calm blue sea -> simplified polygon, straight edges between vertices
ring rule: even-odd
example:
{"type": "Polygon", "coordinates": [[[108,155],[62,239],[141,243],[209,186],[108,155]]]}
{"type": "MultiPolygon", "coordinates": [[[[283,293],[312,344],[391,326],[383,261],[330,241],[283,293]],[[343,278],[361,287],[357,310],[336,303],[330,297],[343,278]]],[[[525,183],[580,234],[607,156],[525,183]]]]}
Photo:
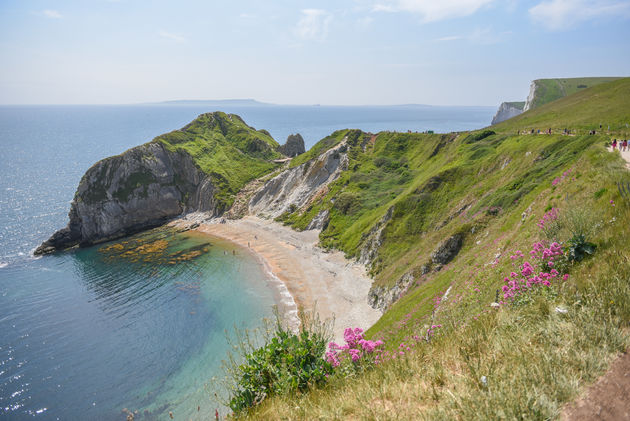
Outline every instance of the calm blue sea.
{"type": "MultiPolygon", "coordinates": [[[[270,316],[274,298],[265,274],[253,257],[241,251],[232,256],[230,244],[197,236],[158,231],[114,243],[34,259],[31,251],[57,229],[65,226],[70,202],[81,176],[96,161],[152,139],[159,134],[180,128],[202,113],[217,110],[203,105],[160,104],[125,106],[0,106],[0,420],[51,419],[125,420],[123,409],[138,411],[137,420],[167,419],[171,410],[177,419],[206,419],[215,412],[210,396],[216,384],[212,377],[220,374],[219,365],[229,348],[224,331],[236,326],[256,327],[262,317],[270,316]]],[[[488,124],[495,110],[490,107],[430,107],[424,106],[362,107],[226,105],[220,110],[240,114],[249,125],[266,129],[282,144],[290,133],[302,133],[308,147],[337,129],[357,128],[373,132],[384,130],[449,132],[480,128],[488,124]]]]}

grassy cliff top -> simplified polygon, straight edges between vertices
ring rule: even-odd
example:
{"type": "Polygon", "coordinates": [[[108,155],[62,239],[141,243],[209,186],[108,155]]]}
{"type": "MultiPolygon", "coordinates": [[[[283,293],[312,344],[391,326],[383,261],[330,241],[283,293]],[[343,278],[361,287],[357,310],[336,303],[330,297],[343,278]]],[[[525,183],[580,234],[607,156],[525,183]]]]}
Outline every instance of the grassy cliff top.
{"type": "Polygon", "coordinates": [[[506,104],[510,106],[518,109],[521,110],[524,108],[526,102],[524,101],[515,101],[511,102],[504,102],[504,104],[506,104]]]}
{"type": "Polygon", "coordinates": [[[267,173],[278,166],[271,161],[285,157],[275,150],[280,145],[265,131],[259,131],[247,125],[238,115],[219,112],[203,114],[181,129],[158,136],[154,141],[162,143],[168,150],[185,152],[191,155],[195,163],[202,171],[211,176],[216,187],[220,189],[216,196],[227,206],[231,204],[234,196],[246,183],[267,173]]]}
{"type": "Polygon", "coordinates": [[[605,83],[601,83],[591,88],[583,89],[574,94],[549,103],[536,108],[493,126],[492,129],[498,132],[512,132],[516,130],[545,129],[550,128],[561,131],[567,128],[573,132],[577,131],[583,133],[592,130],[600,131],[600,123],[603,131],[607,131],[609,125],[612,132],[628,135],[630,131],[630,78],[623,78],[605,83]]]}
{"type": "Polygon", "coordinates": [[[586,77],[584,78],[569,78],[539,79],[532,82],[536,86],[535,96],[531,104],[530,109],[534,109],[545,104],[576,93],[583,89],[586,89],[600,84],[610,82],[619,79],[619,77],[586,77]]]}

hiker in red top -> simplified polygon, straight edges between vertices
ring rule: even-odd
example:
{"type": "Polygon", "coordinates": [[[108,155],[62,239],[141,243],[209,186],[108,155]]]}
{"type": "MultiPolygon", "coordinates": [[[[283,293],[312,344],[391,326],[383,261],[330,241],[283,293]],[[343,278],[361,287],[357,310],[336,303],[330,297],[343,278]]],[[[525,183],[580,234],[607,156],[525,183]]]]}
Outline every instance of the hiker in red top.
{"type": "Polygon", "coordinates": [[[622,151],[624,151],[625,152],[627,148],[628,144],[628,140],[626,139],[627,140],[623,140],[622,145],[622,151]]]}
{"type": "Polygon", "coordinates": [[[617,145],[617,141],[615,138],[612,143],[612,147],[613,151],[616,150],[617,145]]]}

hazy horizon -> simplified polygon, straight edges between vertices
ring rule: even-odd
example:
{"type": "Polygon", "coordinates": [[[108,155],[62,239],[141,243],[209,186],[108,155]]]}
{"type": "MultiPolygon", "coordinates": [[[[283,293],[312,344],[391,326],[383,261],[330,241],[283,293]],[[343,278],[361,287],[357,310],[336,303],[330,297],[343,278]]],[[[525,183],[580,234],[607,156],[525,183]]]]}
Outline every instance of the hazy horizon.
{"type": "Polygon", "coordinates": [[[0,53],[4,59],[0,71],[0,105],[129,105],[178,100],[219,100],[225,98],[252,98],[270,104],[348,106],[422,104],[438,106],[496,106],[504,101],[524,101],[533,79],[630,75],[630,2],[626,0],[506,0],[445,0],[438,3],[428,0],[271,1],[263,4],[250,0],[222,3],[187,0],[173,4],[167,1],[98,0],[88,3],[77,0],[39,1],[6,0],[0,4],[0,53]]]}
{"type": "Polygon", "coordinates": [[[9,107],[14,106],[18,107],[39,106],[124,106],[147,105],[180,105],[177,103],[188,104],[201,104],[206,103],[219,105],[233,103],[251,103],[251,106],[266,106],[309,107],[411,107],[465,107],[471,108],[478,107],[494,107],[498,104],[472,104],[468,105],[452,104],[446,104],[438,105],[432,104],[410,103],[370,104],[303,104],[277,103],[260,101],[254,98],[229,98],[227,99],[170,99],[158,101],[146,102],[114,103],[15,103],[0,103],[0,107],[9,107]]]}

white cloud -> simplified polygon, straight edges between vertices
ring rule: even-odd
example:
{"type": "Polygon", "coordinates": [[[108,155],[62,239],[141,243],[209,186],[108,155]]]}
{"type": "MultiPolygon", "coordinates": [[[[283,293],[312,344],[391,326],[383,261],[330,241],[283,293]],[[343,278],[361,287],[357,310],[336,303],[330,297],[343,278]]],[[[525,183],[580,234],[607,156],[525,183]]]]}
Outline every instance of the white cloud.
{"type": "Polygon", "coordinates": [[[159,35],[164,38],[180,43],[185,42],[186,38],[178,34],[176,34],[169,32],[161,30],[160,32],[159,30],[159,35]]]}
{"type": "Polygon", "coordinates": [[[321,9],[302,9],[302,16],[296,25],[295,32],[297,36],[303,39],[317,39],[322,40],[326,38],[328,32],[328,28],[332,19],[332,15],[321,9]]]}
{"type": "Polygon", "coordinates": [[[553,30],[558,30],[568,28],[585,21],[614,16],[619,16],[630,17],[630,2],[619,0],[546,0],[541,2],[537,5],[529,9],[529,14],[534,21],[543,25],[553,30]]]}
{"type": "Polygon", "coordinates": [[[419,14],[424,22],[431,22],[443,20],[451,18],[467,16],[473,14],[481,8],[494,2],[496,0],[398,0],[386,0],[374,5],[372,11],[383,11],[387,12],[404,11],[419,14]]]}
{"type": "Polygon", "coordinates": [[[48,10],[43,10],[42,12],[45,17],[55,19],[60,19],[63,17],[61,13],[55,10],[50,10],[46,9],[48,10]]]}

